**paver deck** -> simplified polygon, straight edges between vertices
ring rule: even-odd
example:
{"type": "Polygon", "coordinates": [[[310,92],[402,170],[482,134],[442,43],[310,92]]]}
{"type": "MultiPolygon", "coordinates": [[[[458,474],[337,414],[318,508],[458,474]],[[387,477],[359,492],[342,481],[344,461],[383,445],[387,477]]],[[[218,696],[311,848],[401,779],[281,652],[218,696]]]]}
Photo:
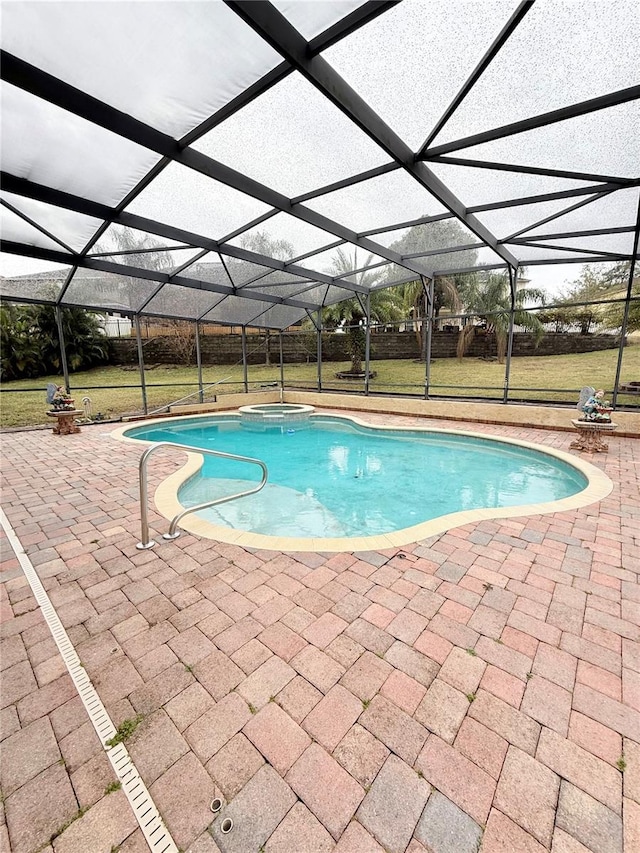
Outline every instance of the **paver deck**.
{"type": "MultiPolygon", "coordinates": [[[[612,437],[609,452],[592,459],[616,484],[612,493],[600,502],[576,511],[467,524],[431,539],[388,551],[347,554],[253,551],[187,535],[149,551],[138,551],[137,463],[141,448],[111,440],[102,425],[65,438],[38,431],[3,435],[3,507],[114,723],[143,717],[126,746],[178,846],[189,853],[406,853],[510,853],[632,853],[640,844],[640,440],[612,437]],[[216,821],[208,806],[217,795],[225,805],[216,821]],[[235,822],[231,834],[219,832],[226,814],[235,822]]],[[[2,793],[0,849],[21,853],[142,853],[148,848],[62,661],[18,562],[3,536],[0,568],[2,793]]],[[[572,434],[489,425],[483,431],[568,450],[572,434]]],[[[169,454],[151,465],[152,488],[183,459],[169,454]]],[[[371,422],[411,425],[415,418],[366,415],[371,422]]],[[[152,526],[163,532],[168,522],[151,513],[152,526]]]]}

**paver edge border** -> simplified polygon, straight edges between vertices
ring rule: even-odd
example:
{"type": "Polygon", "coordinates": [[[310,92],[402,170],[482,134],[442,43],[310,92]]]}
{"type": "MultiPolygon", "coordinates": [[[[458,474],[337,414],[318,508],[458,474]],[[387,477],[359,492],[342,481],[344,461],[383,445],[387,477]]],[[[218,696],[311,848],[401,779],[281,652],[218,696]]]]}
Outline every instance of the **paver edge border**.
{"type": "Polygon", "coordinates": [[[28,556],[2,508],[0,506],[0,523],[14,551],[81,700],[126,796],[150,850],[156,853],[179,853],[179,849],[175,843],[123,743],[110,747],[105,742],[115,736],[116,729],[77,654],[75,649],[28,556]]]}

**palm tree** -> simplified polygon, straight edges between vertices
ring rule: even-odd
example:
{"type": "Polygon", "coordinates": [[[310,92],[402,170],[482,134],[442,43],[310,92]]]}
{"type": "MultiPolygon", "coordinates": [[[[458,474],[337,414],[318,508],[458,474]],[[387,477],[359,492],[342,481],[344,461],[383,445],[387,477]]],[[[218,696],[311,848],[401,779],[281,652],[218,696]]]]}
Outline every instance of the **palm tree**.
{"type": "MultiPolygon", "coordinates": [[[[490,274],[485,277],[476,279],[468,289],[465,296],[465,306],[468,313],[486,322],[488,332],[495,334],[496,339],[498,362],[504,364],[509,331],[509,320],[511,308],[511,300],[509,280],[506,274],[490,274]]],[[[542,305],[545,298],[544,292],[536,288],[518,288],[515,295],[514,314],[514,324],[521,326],[534,334],[536,346],[544,335],[544,327],[537,315],[529,311],[524,307],[527,302],[535,301],[542,305]]],[[[465,356],[475,335],[476,327],[471,323],[460,329],[457,347],[457,355],[460,360],[465,356]]]]}
{"type": "MultiPolygon", "coordinates": [[[[323,308],[322,315],[323,323],[333,329],[343,329],[347,335],[347,346],[351,361],[350,374],[363,374],[362,361],[365,351],[366,334],[364,326],[366,317],[359,300],[354,297],[323,308]]],[[[349,256],[343,249],[338,249],[331,265],[331,271],[336,277],[343,278],[348,277],[356,283],[371,288],[378,282],[381,276],[379,270],[364,270],[353,275],[353,271],[370,266],[373,261],[373,256],[369,254],[362,264],[358,260],[357,249],[354,249],[353,256],[349,256]]],[[[402,299],[396,290],[388,288],[372,291],[370,298],[370,311],[371,321],[380,323],[397,322],[405,316],[402,299]]]]}
{"type": "MultiPolygon", "coordinates": [[[[445,269],[472,268],[476,265],[478,250],[472,244],[475,239],[465,227],[454,218],[416,225],[404,232],[389,248],[402,256],[420,253],[431,253],[435,250],[442,250],[442,255],[431,255],[418,261],[428,268],[445,269]],[[448,255],[447,250],[468,244],[468,249],[448,255]]],[[[437,318],[442,308],[446,306],[455,314],[460,310],[462,300],[460,295],[466,286],[469,275],[454,274],[436,276],[434,283],[434,318],[437,318]]],[[[422,285],[418,279],[404,285],[403,290],[406,310],[411,313],[414,321],[418,346],[422,358],[426,359],[426,337],[422,333],[425,316],[425,305],[422,285]]]]}
{"type": "MultiPolygon", "coordinates": [[[[424,292],[421,281],[406,282],[402,287],[402,296],[407,313],[410,313],[413,319],[418,347],[422,360],[426,360],[426,336],[422,334],[426,318],[424,292]]],[[[461,310],[460,281],[463,276],[436,276],[434,283],[434,319],[437,319],[442,308],[446,306],[455,314],[461,310]]]]}

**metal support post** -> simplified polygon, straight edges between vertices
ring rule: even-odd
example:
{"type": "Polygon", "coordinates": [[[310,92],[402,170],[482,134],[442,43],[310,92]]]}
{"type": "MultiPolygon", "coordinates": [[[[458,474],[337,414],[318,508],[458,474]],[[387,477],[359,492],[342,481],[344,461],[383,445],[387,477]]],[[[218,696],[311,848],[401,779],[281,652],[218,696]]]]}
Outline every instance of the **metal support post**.
{"type": "Polygon", "coordinates": [[[243,372],[244,389],[245,393],[248,393],[248,376],[247,353],[246,326],[242,325],[242,350],[243,372]]]}
{"type": "Polygon", "coordinates": [[[624,349],[625,338],[627,329],[635,270],[640,238],[640,204],[639,202],[634,240],[633,251],[630,266],[623,319],[621,329],[621,334],[616,371],[612,400],[612,406],[615,408],[617,401],[624,349]]]}
{"type": "Polygon", "coordinates": [[[136,336],[139,370],[141,386],[143,409],[144,416],[148,414],[148,408],[146,387],[144,367],[144,360],[140,322],[140,318],[139,314],[134,315],[136,336]]]}
{"type": "Polygon", "coordinates": [[[199,390],[198,394],[199,396],[199,401],[202,405],[204,401],[204,395],[202,371],[201,346],[200,337],[200,329],[198,319],[195,322],[195,342],[199,390]]]}
{"type": "Polygon", "coordinates": [[[434,277],[431,278],[428,288],[425,284],[424,277],[421,278],[425,296],[425,309],[426,333],[423,328],[424,351],[425,359],[425,388],[424,395],[425,399],[429,399],[431,362],[431,355],[432,335],[434,320],[434,277]]]}
{"type": "Polygon", "coordinates": [[[280,379],[281,395],[284,389],[284,370],[283,347],[283,333],[281,329],[279,332],[279,347],[280,369],[280,379]]]}
{"type": "Polygon", "coordinates": [[[63,373],[65,389],[68,394],[70,393],[70,382],[67,359],[66,356],[66,348],[63,329],[62,316],[62,310],[60,306],[56,304],[55,309],[55,315],[57,327],[61,360],[61,364],[63,373]]]}
{"type": "Polygon", "coordinates": [[[517,287],[518,267],[508,266],[511,299],[510,300],[509,327],[505,369],[504,387],[503,396],[503,404],[508,404],[511,359],[513,347],[514,323],[516,291],[517,287]]]}
{"type": "Polygon", "coordinates": [[[365,312],[366,327],[365,348],[365,396],[369,396],[370,372],[370,350],[371,328],[371,294],[367,293],[366,297],[365,312]]]}
{"type": "Polygon", "coordinates": [[[318,392],[322,392],[322,315],[321,310],[318,310],[317,315],[317,388],[318,392]]]}

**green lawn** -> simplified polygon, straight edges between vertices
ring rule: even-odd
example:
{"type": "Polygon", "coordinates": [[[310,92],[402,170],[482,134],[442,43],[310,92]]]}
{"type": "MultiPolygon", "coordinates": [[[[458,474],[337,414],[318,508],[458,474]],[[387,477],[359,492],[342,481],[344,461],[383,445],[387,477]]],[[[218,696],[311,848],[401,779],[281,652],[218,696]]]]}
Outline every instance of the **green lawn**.
{"type": "MultiPolygon", "coordinates": [[[[607,351],[573,355],[513,358],[511,366],[510,398],[573,402],[584,384],[605,388],[609,393],[614,383],[618,350],[607,351]]],[[[141,412],[142,403],[138,370],[120,367],[106,367],[75,374],[71,377],[72,393],[77,407],[82,409],[82,397],[91,397],[93,414],[101,412],[106,418],[141,412]],[[107,386],[125,386],[110,390],[107,386]]],[[[504,365],[473,358],[453,359],[437,359],[431,365],[431,391],[433,395],[479,397],[501,399],[505,373],[504,365]]],[[[0,397],[0,426],[6,427],[47,423],[45,389],[48,382],[61,382],[59,375],[4,383],[0,397]],[[37,389],[16,393],[9,393],[19,389],[37,389]]],[[[161,406],[196,391],[197,377],[196,367],[161,366],[145,372],[149,410],[161,406]]],[[[425,365],[407,360],[372,361],[372,368],[377,374],[370,387],[373,391],[422,395],[424,390],[425,365]]],[[[208,391],[208,395],[243,391],[243,373],[241,365],[228,366],[209,366],[203,369],[204,384],[225,381],[208,391]]],[[[316,388],[316,364],[285,364],[285,386],[316,388]]],[[[327,362],[322,365],[323,389],[363,391],[363,383],[335,379],[335,372],[349,368],[346,363],[327,362]]],[[[251,390],[280,381],[279,365],[249,365],[248,376],[251,390]]],[[[640,344],[634,343],[625,350],[621,380],[640,380],[640,344]]],[[[639,397],[619,396],[619,404],[640,405],[639,397]]]]}

